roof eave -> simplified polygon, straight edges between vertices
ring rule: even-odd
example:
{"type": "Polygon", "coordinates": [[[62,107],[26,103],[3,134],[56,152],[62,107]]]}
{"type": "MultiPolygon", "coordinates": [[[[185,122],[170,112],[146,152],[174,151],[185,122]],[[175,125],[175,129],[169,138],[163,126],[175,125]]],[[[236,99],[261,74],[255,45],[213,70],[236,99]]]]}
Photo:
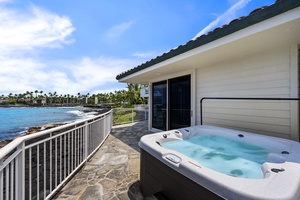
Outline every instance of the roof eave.
{"type": "Polygon", "coordinates": [[[250,13],[247,17],[242,17],[238,19],[233,20],[227,25],[222,26],[221,28],[217,28],[205,35],[203,35],[194,40],[191,40],[185,44],[179,46],[175,49],[173,49],[166,53],[136,67],[123,73],[116,76],[116,79],[121,82],[125,80],[127,76],[132,75],[147,68],[177,56],[191,50],[202,46],[224,37],[253,25],[254,25],[288,11],[300,6],[300,0],[282,0],[277,2],[270,6],[262,8],[261,10],[255,10],[250,13]]]}

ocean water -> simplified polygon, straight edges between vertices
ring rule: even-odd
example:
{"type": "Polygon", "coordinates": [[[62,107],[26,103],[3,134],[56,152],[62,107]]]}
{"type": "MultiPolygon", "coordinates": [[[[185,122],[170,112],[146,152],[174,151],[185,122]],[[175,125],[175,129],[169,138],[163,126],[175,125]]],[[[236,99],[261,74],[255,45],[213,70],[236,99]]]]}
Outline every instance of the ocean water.
{"type": "Polygon", "coordinates": [[[181,140],[163,143],[163,147],[174,150],[183,154],[195,160],[201,165],[222,173],[232,176],[236,177],[240,177],[252,179],[260,179],[264,177],[261,167],[262,163],[266,162],[267,157],[270,151],[261,147],[229,138],[221,136],[196,136],[185,140],[181,140]]]}
{"type": "Polygon", "coordinates": [[[80,107],[11,107],[7,108],[0,108],[0,141],[7,139],[11,139],[15,137],[20,135],[30,127],[34,126],[41,125],[53,122],[70,122],[78,120],[84,118],[88,117],[90,113],[86,113],[82,111],[86,108],[80,107]]]}

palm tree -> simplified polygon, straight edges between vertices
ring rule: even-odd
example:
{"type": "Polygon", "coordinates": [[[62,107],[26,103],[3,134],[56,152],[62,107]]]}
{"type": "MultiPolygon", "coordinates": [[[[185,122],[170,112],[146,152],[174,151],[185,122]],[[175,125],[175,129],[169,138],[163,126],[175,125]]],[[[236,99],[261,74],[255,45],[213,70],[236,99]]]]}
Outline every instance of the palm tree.
{"type": "Polygon", "coordinates": [[[27,103],[29,98],[30,101],[30,92],[28,91],[26,91],[25,95],[24,93],[24,97],[26,101],[27,103]]]}
{"type": "Polygon", "coordinates": [[[127,84],[128,92],[128,98],[130,105],[139,103],[140,85],[138,84],[133,84],[129,83],[127,84]]]}
{"type": "Polygon", "coordinates": [[[114,93],[110,92],[109,95],[109,101],[110,103],[114,103],[114,93]]]}
{"type": "Polygon", "coordinates": [[[94,93],[93,95],[92,93],[91,98],[88,99],[88,103],[91,104],[95,104],[96,103],[95,100],[96,95],[94,93]]]}
{"type": "Polygon", "coordinates": [[[67,106],[70,102],[69,103],[70,98],[70,94],[68,94],[66,95],[67,99],[67,106]]]}
{"type": "Polygon", "coordinates": [[[10,101],[12,98],[13,94],[11,93],[9,93],[8,98],[10,101]]]}
{"type": "Polygon", "coordinates": [[[97,95],[99,102],[99,104],[104,104],[105,96],[105,94],[99,93],[97,95]]]}
{"type": "Polygon", "coordinates": [[[37,93],[40,91],[36,90],[34,92],[36,96],[35,98],[37,99],[37,93]]]}
{"type": "Polygon", "coordinates": [[[49,101],[50,105],[52,104],[53,96],[54,95],[50,92],[48,93],[49,97],[49,101]]]}
{"type": "Polygon", "coordinates": [[[74,95],[71,95],[71,103],[74,104],[74,95]]]}
{"type": "Polygon", "coordinates": [[[26,93],[20,93],[19,95],[18,93],[17,101],[22,102],[24,105],[25,101],[25,97],[26,93]]]}
{"type": "Polygon", "coordinates": [[[17,103],[18,95],[19,94],[14,94],[14,98],[17,103]]]}
{"type": "Polygon", "coordinates": [[[53,94],[54,103],[57,103],[57,95],[58,97],[56,90],[53,94]]]}
{"type": "Polygon", "coordinates": [[[60,95],[59,96],[59,103],[62,104],[64,99],[62,94],[60,95]]]}
{"type": "Polygon", "coordinates": [[[105,93],[104,96],[104,101],[105,103],[110,102],[110,95],[107,93],[105,93]]]}
{"type": "Polygon", "coordinates": [[[33,93],[35,92],[31,91],[30,94],[30,99],[32,105],[33,103],[33,93]]]}
{"type": "Polygon", "coordinates": [[[126,101],[126,91],[124,90],[118,90],[120,91],[115,91],[116,97],[116,102],[120,105],[126,101]]]}
{"type": "Polygon", "coordinates": [[[77,95],[78,96],[77,98],[77,102],[78,104],[81,97],[80,91],[77,95]]]}
{"type": "Polygon", "coordinates": [[[48,99],[48,95],[45,93],[44,92],[45,103],[47,104],[48,99]]]}
{"type": "Polygon", "coordinates": [[[41,91],[39,92],[41,97],[42,97],[43,91],[41,91]]]}

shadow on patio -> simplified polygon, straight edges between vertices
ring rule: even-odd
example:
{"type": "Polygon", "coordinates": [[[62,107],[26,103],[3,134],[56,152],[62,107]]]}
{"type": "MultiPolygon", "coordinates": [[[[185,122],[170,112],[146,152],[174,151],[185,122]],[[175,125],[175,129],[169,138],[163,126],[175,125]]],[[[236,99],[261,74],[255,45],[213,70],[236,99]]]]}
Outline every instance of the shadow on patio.
{"type": "MultiPolygon", "coordinates": [[[[140,150],[138,143],[142,136],[150,133],[147,129],[147,121],[119,126],[114,126],[111,133],[99,150],[95,154],[86,164],[60,192],[55,199],[90,200],[100,199],[103,200],[114,200],[121,199],[119,200],[134,199],[144,199],[141,194],[139,188],[140,160],[140,150]]],[[[157,199],[154,197],[149,197],[145,199],[157,199]]]]}

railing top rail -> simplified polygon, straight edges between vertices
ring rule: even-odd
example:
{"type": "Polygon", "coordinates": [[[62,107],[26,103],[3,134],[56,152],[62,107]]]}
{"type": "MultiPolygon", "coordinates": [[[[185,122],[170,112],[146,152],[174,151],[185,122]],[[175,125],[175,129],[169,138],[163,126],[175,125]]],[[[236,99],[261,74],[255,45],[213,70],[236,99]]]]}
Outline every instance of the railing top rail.
{"type": "Polygon", "coordinates": [[[71,127],[76,125],[79,124],[96,119],[110,114],[111,112],[112,114],[113,109],[112,109],[107,112],[99,115],[81,120],[80,120],[70,123],[60,126],[46,130],[42,131],[32,134],[16,138],[11,142],[0,149],[0,160],[4,158],[5,156],[16,148],[24,142],[31,139],[57,131],[71,127]]]}

